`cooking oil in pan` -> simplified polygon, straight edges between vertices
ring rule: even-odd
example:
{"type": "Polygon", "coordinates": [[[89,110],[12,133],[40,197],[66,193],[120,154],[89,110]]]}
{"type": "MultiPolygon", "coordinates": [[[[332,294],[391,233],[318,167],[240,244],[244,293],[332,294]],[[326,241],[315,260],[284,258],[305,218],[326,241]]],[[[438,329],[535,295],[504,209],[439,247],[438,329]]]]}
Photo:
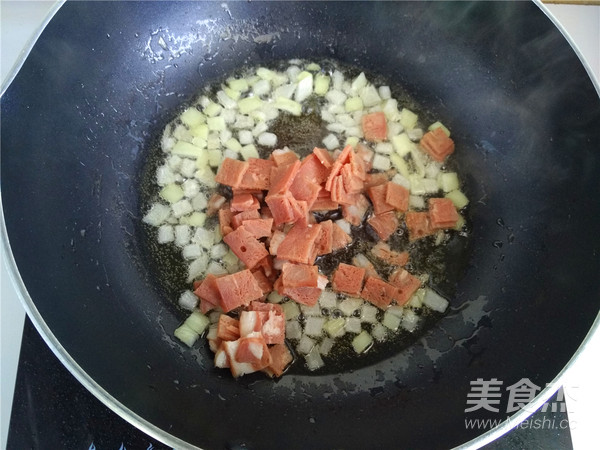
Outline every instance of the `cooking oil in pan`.
{"type": "MultiPolygon", "coordinates": [[[[429,275],[427,284],[451,299],[456,284],[468,262],[469,248],[468,232],[448,232],[443,236],[431,236],[409,243],[406,229],[402,224],[387,242],[395,251],[408,251],[410,256],[408,270],[413,273],[429,275]]],[[[296,354],[296,363],[290,368],[289,373],[308,373],[317,374],[343,372],[366,366],[394,355],[411,345],[438,321],[443,315],[427,308],[418,308],[419,326],[411,332],[400,329],[394,332],[388,331],[385,341],[376,343],[367,351],[360,355],[355,354],[351,344],[354,334],[348,333],[338,339],[329,355],[324,357],[325,366],[311,373],[296,354]]],[[[140,234],[142,238],[147,267],[156,286],[168,301],[175,303],[181,292],[191,287],[187,280],[187,264],[181,256],[181,250],[173,244],[157,244],[156,229],[140,223],[140,234]]],[[[270,123],[269,131],[278,136],[277,149],[287,146],[303,157],[310,153],[315,146],[322,146],[323,138],[330,133],[319,115],[324,99],[314,95],[305,102],[302,115],[296,116],[284,113],[270,123]]],[[[357,254],[369,255],[369,250],[379,240],[364,220],[358,227],[352,227],[353,242],[344,249],[318,258],[316,262],[322,274],[330,276],[340,263],[350,263],[357,254]]],[[[140,203],[144,212],[157,199],[160,188],[156,182],[156,171],[165,158],[158,137],[147,147],[147,158],[142,172],[140,190],[140,203]]],[[[400,86],[391,84],[377,75],[365,73],[375,84],[391,86],[392,98],[398,99],[399,103],[417,113],[422,124],[433,122],[431,113],[422,107],[400,86]]],[[[338,69],[350,79],[362,72],[357,68],[328,60],[320,62],[322,69],[331,72],[338,69]]],[[[385,280],[394,268],[375,258],[368,258],[385,280]]],[[[317,221],[343,218],[340,210],[316,215],[317,221]]],[[[204,89],[204,93],[215,93],[224,80],[219,81],[204,89]]],[[[261,158],[268,158],[272,148],[257,146],[261,158]]],[[[208,219],[204,227],[211,229],[219,225],[214,216],[208,219]]],[[[242,68],[235,75],[242,78],[253,69],[242,68]]],[[[272,66],[272,70],[285,70],[287,61],[272,66]]],[[[229,199],[232,192],[228,189],[218,189],[220,193],[229,199]]],[[[323,310],[324,317],[334,317],[337,311],[323,310]]],[[[363,327],[368,332],[371,325],[365,323],[363,327]]],[[[382,320],[383,312],[379,311],[378,319],[382,320]]],[[[212,358],[212,354],[207,348],[207,357],[212,358]]],[[[468,217],[468,208],[461,213],[468,217]]],[[[292,341],[291,350],[295,347],[292,341]]]]}

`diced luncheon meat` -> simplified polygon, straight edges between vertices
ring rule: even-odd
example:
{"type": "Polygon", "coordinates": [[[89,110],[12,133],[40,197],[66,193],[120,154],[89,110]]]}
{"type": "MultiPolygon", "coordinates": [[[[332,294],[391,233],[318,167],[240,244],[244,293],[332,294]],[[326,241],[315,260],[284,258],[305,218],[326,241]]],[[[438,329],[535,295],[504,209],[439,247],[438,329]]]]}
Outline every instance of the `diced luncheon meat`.
{"type": "Polygon", "coordinates": [[[367,189],[367,192],[372,203],[374,212],[377,215],[382,214],[386,212],[394,210],[394,206],[386,202],[387,191],[387,187],[390,183],[387,182],[384,184],[373,186],[367,189]]]}
{"type": "Polygon", "coordinates": [[[318,256],[329,254],[333,251],[333,223],[331,220],[327,220],[320,223],[321,229],[319,234],[315,242],[315,247],[317,255],[318,256]]]}
{"type": "Polygon", "coordinates": [[[405,221],[410,241],[418,240],[419,239],[433,234],[434,230],[431,226],[430,221],[429,214],[426,212],[422,212],[410,211],[405,214],[405,221]]]}
{"type": "Polygon", "coordinates": [[[274,150],[271,154],[271,158],[274,162],[276,166],[284,166],[295,162],[299,160],[298,156],[290,150],[280,149],[282,150],[274,150]]]}
{"type": "Polygon", "coordinates": [[[260,371],[272,377],[282,376],[297,355],[310,371],[319,369],[340,346],[347,346],[360,355],[400,330],[415,331],[421,307],[443,312],[449,303],[437,293],[438,286],[428,287],[438,278],[439,268],[431,263],[432,273],[427,273],[428,255],[417,254],[431,247],[440,248],[455,236],[465,236],[463,209],[468,203],[456,173],[448,170],[447,158],[456,150],[448,129],[438,121],[427,128],[417,115],[393,99],[388,86],[375,87],[363,73],[350,81],[339,71],[296,60],[286,73],[261,67],[247,78],[229,78],[216,90],[207,89],[193,106],[166,127],[161,144],[166,159],[156,172],[159,199],[144,216],[143,222],[158,229],[157,242],[179,248],[188,265],[188,281],[193,288],[182,293],[178,304],[192,313],[174,334],[189,347],[201,336],[205,336],[217,367],[229,369],[234,377],[260,371]],[[316,112],[324,128],[312,130],[306,135],[323,133],[322,148],[302,143],[294,149],[282,145],[297,141],[275,133],[273,125],[282,111],[293,116],[316,112]],[[436,245],[413,245],[420,238],[436,245]],[[337,340],[341,335],[352,335],[350,340],[337,340]]]}
{"type": "Polygon", "coordinates": [[[267,219],[247,219],[242,221],[242,225],[244,226],[245,230],[249,232],[254,238],[258,239],[271,236],[273,223],[273,218],[267,219]]]}
{"type": "Polygon", "coordinates": [[[211,216],[218,212],[223,206],[227,201],[225,197],[218,194],[214,193],[210,198],[207,203],[207,216],[211,216]]]}
{"type": "Polygon", "coordinates": [[[321,225],[318,224],[306,226],[301,226],[296,223],[290,230],[279,246],[277,256],[282,259],[294,262],[306,264],[313,264],[314,258],[311,259],[313,252],[313,248],[321,230],[321,225]]]}
{"type": "Polygon", "coordinates": [[[432,228],[437,229],[446,229],[455,227],[459,219],[459,215],[451,199],[445,198],[429,198],[429,215],[432,228]]]}
{"type": "Polygon", "coordinates": [[[284,373],[286,369],[293,361],[293,357],[291,353],[286,345],[282,343],[283,344],[276,344],[268,348],[271,356],[271,363],[265,370],[266,373],[273,377],[280,377],[284,373]]]}
{"type": "Polygon", "coordinates": [[[222,163],[216,176],[215,180],[220,183],[235,188],[240,187],[244,175],[249,167],[249,163],[229,158],[225,158],[222,163]]]}
{"type": "Polygon", "coordinates": [[[238,228],[242,225],[247,221],[251,220],[255,220],[260,218],[260,213],[256,208],[251,210],[238,212],[236,213],[234,212],[231,218],[231,225],[234,230],[238,228]]]}
{"type": "Polygon", "coordinates": [[[239,187],[243,189],[253,189],[261,191],[270,189],[270,183],[271,169],[276,165],[273,161],[255,158],[248,158],[248,169],[244,174],[240,183],[239,187]]]}
{"type": "Polygon", "coordinates": [[[318,267],[313,265],[300,264],[284,263],[281,275],[283,288],[308,287],[317,287],[318,277],[318,267]]]}
{"type": "Polygon", "coordinates": [[[409,259],[409,254],[407,251],[399,252],[393,251],[387,243],[383,242],[378,242],[372,249],[371,251],[373,255],[386,262],[391,265],[398,266],[405,266],[409,259]]]}
{"type": "Polygon", "coordinates": [[[421,285],[420,279],[414,276],[404,269],[398,268],[389,276],[389,282],[397,288],[397,293],[394,298],[398,304],[402,306],[408,302],[412,296],[421,285]]]}
{"type": "Polygon", "coordinates": [[[369,224],[375,231],[381,240],[386,241],[395,231],[398,227],[399,223],[398,219],[393,211],[390,211],[385,213],[373,216],[367,221],[369,224]]]}
{"type": "Polygon", "coordinates": [[[397,296],[397,288],[391,284],[384,281],[379,278],[370,276],[366,279],[364,287],[361,293],[361,297],[369,302],[382,309],[384,309],[388,307],[393,299],[397,296]]]}
{"type": "Polygon", "coordinates": [[[221,299],[220,306],[224,312],[228,312],[238,307],[247,305],[252,301],[262,297],[263,293],[258,283],[250,271],[247,269],[242,271],[221,277],[216,279],[217,286],[221,299]]]}
{"type": "Polygon", "coordinates": [[[237,340],[240,336],[240,321],[234,318],[224,314],[219,316],[219,320],[217,328],[217,336],[220,340],[225,341],[230,341],[237,340]]]}
{"type": "Polygon", "coordinates": [[[322,289],[314,287],[298,287],[294,288],[284,288],[283,293],[285,295],[296,301],[298,303],[308,306],[314,306],[317,302],[322,293],[322,289]]]}
{"type": "Polygon", "coordinates": [[[316,146],[313,150],[313,154],[316,156],[320,163],[328,169],[332,167],[334,160],[329,152],[325,149],[317,147],[316,146]]]}
{"type": "Polygon", "coordinates": [[[352,239],[338,224],[334,223],[332,225],[332,250],[334,251],[342,249],[348,245],[352,242],[352,239]]]}
{"type": "Polygon", "coordinates": [[[250,194],[241,194],[237,195],[234,195],[231,201],[231,205],[230,206],[232,211],[237,212],[256,210],[260,209],[260,204],[256,197],[250,194]]]}
{"type": "Polygon", "coordinates": [[[253,234],[246,230],[245,226],[243,225],[223,237],[224,242],[228,245],[234,254],[245,264],[247,268],[251,269],[256,266],[259,262],[269,254],[265,247],[265,245],[254,237],[253,234]]]}
{"type": "Polygon", "coordinates": [[[342,205],[342,211],[344,219],[352,225],[359,226],[362,222],[366,213],[370,206],[368,199],[362,194],[360,194],[355,204],[349,205],[342,205]]]}
{"type": "Polygon", "coordinates": [[[432,159],[438,162],[443,162],[445,158],[454,152],[455,146],[454,141],[448,137],[441,127],[440,127],[426,133],[420,141],[421,146],[429,155],[432,159]]]}
{"type": "Polygon", "coordinates": [[[334,273],[332,280],[332,286],[335,291],[345,293],[355,297],[360,295],[363,285],[363,281],[365,274],[365,269],[342,263],[341,263],[334,273]]]}
{"type": "Polygon", "coordinates": [[[259,268],[260,269],[253,270],[252,273],[264,295],[268,295],[269,293],[273,291],[273,284],[269,278],[266,275],[263,269],[259,268]]]}
{"type": "Polygon", "coordinates": [[[396,211],[403,212],[407,211],[409,206],[409,197],[410,195],[409,190],[404,187],[392,182],[390,182],[385,185],[386,186],[385,197],[385,203],[392,206],[396,211]]]}
{"type": "Polygon", "coordinates": [[[380,142],[387,139],[387,124],[385,115],[382,111],[364,115],[362,118],[362,128],[365,139],[372,142],[380,142]]]}

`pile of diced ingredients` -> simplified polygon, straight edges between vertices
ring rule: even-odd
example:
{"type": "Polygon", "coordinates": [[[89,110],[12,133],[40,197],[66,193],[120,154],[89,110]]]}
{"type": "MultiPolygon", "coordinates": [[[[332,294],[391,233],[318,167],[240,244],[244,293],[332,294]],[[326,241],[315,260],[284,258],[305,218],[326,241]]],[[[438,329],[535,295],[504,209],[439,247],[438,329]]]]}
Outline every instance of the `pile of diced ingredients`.
{"type": "Polygon", "coordinates": [[[359,354],[405,330],[411,332],[417,328],[422,307],[444,313],[449,302],[427,285],[428,273],[410,273],[409,251],[390,245],[392,235],[408,233],[408,243],[430,238],[438,247],[465,224],[459,211],[468,204],[456,173],[446,169],[446,159],[456,150],[447,128],[437,121],[424,132],[415,113],[398,105],[388,86],[375,86],[362,74],[348,80],[340,70],[326,71],[316,64],[293,60],[285,71],[255,68],[247,76],[227,79],[216,92],[204,94],[166,127],[161,143],[165,162],[156,170],[160,196],[145,215],[144,222],[156,227],[158,243],[180,246],[183,259],[189,262],[188,281],[193,288],[182,293],[178,304],[192,313],[173,334],[190,347],[204,334],[213,353],[215,367],[228,368],[235,378],[258,370],[279,378],[295,359],[302,361],[310,371],[320,369],[342,344],[359,354]],[[269,127],[281,115],[300,116],[317,107],[327,134],[320,146],[302,157],[292,149],[278,147],[278,138],[269,127]],[[384,273],[375,267],[388,267],[384,273]]]}

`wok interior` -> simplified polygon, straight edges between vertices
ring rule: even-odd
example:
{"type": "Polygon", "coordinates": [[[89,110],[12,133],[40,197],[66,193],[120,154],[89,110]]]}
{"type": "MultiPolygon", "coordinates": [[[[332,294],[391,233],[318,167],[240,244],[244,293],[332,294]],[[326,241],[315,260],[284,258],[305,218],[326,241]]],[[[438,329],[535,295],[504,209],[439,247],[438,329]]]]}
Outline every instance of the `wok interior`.
{"type": "Polygon", "coordinates": [[[8,236],[21,277],[39,313],[65,351],[96,382],[126,408],[171,435],[200,447],[304,447],[308,441],[320,447],[450,447],[477,437],[478,430],[464,429],[465,406],[470,380],[498,378],[508,385],[525,377],[541,387],[552,380],[566,364],[591,328],[600,304],[600,151],[600,106],[597,93],[572,49],[536,5],[527,3],[293,2],[119,3],[75,2],[65,4],[47,27],[2,101],[2,198],[8,236]],[[449,314],[413,346],[389,358],[353,372],[319,376],[289,375],[275,382],[258,375],[235,381],[227,373],[214,370],[208,350],[203,347],[189,351],[170,337],[184,315],[162,294],[159,268],[150,268],[140,223],[140,178],[153,141],[199,87],[242,67],[296,58],[333,58],[383,76],[400,85],[452,130],[457,147],[456,155],[470,200],[470,260],[460,271],[449,314]]]}

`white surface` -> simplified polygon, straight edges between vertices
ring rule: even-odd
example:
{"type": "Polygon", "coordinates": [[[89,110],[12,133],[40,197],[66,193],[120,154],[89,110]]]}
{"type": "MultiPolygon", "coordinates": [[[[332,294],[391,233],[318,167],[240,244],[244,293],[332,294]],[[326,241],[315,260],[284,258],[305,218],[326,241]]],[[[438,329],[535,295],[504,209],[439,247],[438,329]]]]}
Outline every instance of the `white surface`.
{"type": "MultiPolygon", "coordinates": [[[[16,374],[25,314],[23,307],[20,303],[6,269],[5,261],[0,254],[0,389],[0,448],[5,450],[16,374]]],[[[0,69],[2,85],[18,59],[43,22],[55,1],[7,1],[1,0],[0,5],[0,69]]]]}
{"type": "MultiPolygon", "coordinates": [[[[598,416],[597,409],[600,404],[600,389],[596,380],[600,364],[594,359],[600,352],[600,334],[598,334],[587,350],[568,373],[564,386],[574,447],[577,450],[584,450],[597,447],[598,426],[596,422],[598,416]]],[[[0,380],[1,386],[0,395],[0,448],[5,449],[9,422],[24,315],[23,309],[12,286],[5,267],[5,260],[0,260],[1,301],[0,306],[0,380]]],[[[0,63],[1,79],[5,80],[15,62],[28,42],[37,30],[54,3],[53,1],[3,1],[0,4],[1,32],[0,37],[1,59],[0,63]]],[[[551,11],[568,30],[572,38],[577,44],[593,72],[600,78],[600,6],[548,5],[551,11]]]]}

